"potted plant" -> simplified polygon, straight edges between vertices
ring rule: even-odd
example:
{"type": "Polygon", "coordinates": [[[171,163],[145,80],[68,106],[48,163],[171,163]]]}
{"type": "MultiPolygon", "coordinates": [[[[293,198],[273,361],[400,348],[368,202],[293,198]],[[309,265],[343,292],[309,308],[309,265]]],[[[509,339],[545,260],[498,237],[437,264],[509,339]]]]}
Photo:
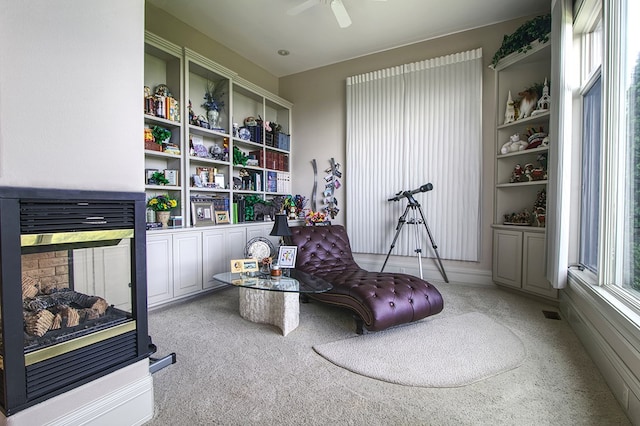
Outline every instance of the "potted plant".
{"type": "Polygon", "coordinates": [[[152,175],[150,179],[149,184],[162,185],[166,185],[170,182],[169,181],[165,176],[164,172],[157,171],[152,174],[152,175]]]}
{"type": "Polygon", "coordinates": [[[170,215],[170,210],[178,206],[177,200],[173,198],[167,194],[162,194],[153,197],[149,199],[147,203],[147,207],[156,212],[156,219],[161,222],[163,228],[167,228],[170,215]]]}
{"type": "Polygon", "coordinates": [[[171,131],[165,128],[157,126],[154,126],[152,130],[152,134],[156,143],[161,144],[165,143],[170,139],[172,134],[171,131]]]}

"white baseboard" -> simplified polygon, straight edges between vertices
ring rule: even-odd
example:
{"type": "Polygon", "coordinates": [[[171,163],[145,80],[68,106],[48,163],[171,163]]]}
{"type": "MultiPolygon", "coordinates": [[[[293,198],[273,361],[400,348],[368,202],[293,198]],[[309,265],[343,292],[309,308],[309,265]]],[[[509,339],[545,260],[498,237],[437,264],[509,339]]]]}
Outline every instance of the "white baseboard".
{"type": "MultiPolygon", "coordinates": [[[[449,282],[493,286],[492,274],[491,270],[484,270],[476,268],[472,262],[468,268],[447,264],[447,262],[443,262],[444,270],[449,282]]],[[[384,272],[394,272],[405,273],[420,277],[420,265],[417,256],[391,256],[385,266],[384,272]]],[[[360,254],[354,254],[354,258],[361,268],[371,271],[380,271],[384,261],[384,257],[378,255],[360,254]]],[[[422,258],[423,277],[426,281],[433,282],[445,281],[438,267],[436,259],[426,258],[422,258]]]]}
{"type": "Polygon", "coordinates": [[[638,348],[640,344],[640,336],[628,334],[625,330],[628,326],[620,324],[628,320],[618,312],[598,299],[598,295],[579,283],[571,281],[569,285],[564,291],[560,292],[560,309],[605,379],[610,389],[633,424],[640,424],[640,352],[638,348]]]}

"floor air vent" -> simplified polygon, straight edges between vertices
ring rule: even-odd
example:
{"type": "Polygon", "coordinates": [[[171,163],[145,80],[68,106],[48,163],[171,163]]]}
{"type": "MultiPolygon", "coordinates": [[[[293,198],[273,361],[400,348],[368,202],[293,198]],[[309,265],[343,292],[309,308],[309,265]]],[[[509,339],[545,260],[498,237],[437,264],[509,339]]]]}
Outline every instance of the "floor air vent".
{"type": "Polygon", "coordinates": [[[543,310],[542,312],[546,319],[560,320],[561,319],[559,313],[554,311],[549,311],[543,310]]]}

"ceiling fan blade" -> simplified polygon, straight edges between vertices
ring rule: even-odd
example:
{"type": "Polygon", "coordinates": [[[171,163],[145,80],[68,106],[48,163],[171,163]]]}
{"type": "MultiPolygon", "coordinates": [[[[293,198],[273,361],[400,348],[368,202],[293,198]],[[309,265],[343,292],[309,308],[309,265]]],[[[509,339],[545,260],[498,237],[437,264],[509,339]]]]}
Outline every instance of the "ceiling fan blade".
{"type": "Polygon", "coordinates": [[[350,26],[352,22],[348,13],[341,0],[331,0],[330,6],[340,27],[345,28],[350,26]]]}
{"type": "Polygon", "coordinates": [[[292,16],[297,15],[306,10],[320,3],[320,0],[307,0],[302,3],[287,10],[287,14],[292,16]]]}

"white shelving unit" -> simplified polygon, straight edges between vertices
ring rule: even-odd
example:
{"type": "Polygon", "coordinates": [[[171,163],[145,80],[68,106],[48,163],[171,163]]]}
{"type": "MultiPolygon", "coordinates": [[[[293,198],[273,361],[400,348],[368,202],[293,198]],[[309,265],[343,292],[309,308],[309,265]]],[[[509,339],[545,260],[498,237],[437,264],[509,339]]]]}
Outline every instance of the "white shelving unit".
{"type": "MultiPolygon", "coordinates": [[[[496,283],[540,296],[553,299],[557,298],[557,292],[544,277],[545,263],[545,228],[533,225],[518,225],[506,223],[505,216],[527,210],[533,213],[533,207],[539,193],[547,187],[547,179],[511,183],[511,177],[517,164],[524,168],[528,163],[540,168],[539,156],[549,154],[548,147],[540,147],[502,154],[501,147],[516,133],[525,141],[531,128],[548,134],[550,117],[553,112],[545,112],[504,124],[506,104],[510,92],[514,100],[518,98],[518,93],[537,83],[542,83],[549,78],[551,70],[551,51],[550,42],[542,43],[535,42],[529,52],[515,53],[504,58],[494,67],[495,75],[497,118],[495,137],[495,161],[493,237],[493,279],[496,283]]],[[[550,93],[553,97],[552,81],[550,93]]]]}
{"type": "Polygon", "coordinates": [[[264,200],[277,196],[290,195],[291,103],[239,77],[234,72],[187,48],[180,47],[147,32],[145,40],[145,72],[144,83],[153,93],[158,85],[166,85],[174,98],[179,101],[179,115],[173,120],[144,113],[145,125],[151,127],[158,125],[171,131],[170,143],[179,147],[180,154],[145,149],[145,169],[160,170],[178,170],[177,185],[145,184],[146,197],[167,193],[178,200],[179,205],[170,214],[182,217],[182,226],[168,229],[148,230],[147,235],[148,306],[154,307],[196,295],[222,285],[212,280],[214,274],[229,270],[231,259],[243,258],[246,241],[256,236],[267,236],[277,245],[278,238],[268,236],[274,222],[234,220],[233,211],[234,200],[251,196],[264,200]],[[231,223],[195,227],[191,217],[191,202],[194,198],[218,204],[226,202],[231,223]],[[200,124],[198,117],[206,118],[206,111],[202,106],[208,82],[224,85],[222,100],[224,104],[217,129],[209,129],[200,124]],[[252,140],[245,140],[233,131],[233,123],[243,126],[247,116],[281,125],[280,137],[252,128],[252,140]],[[196,156],[190,143],[195,137],[210,152],[217,145],[216,155],[227,149],[228,156],[196,156]],[[256,156],[257,165],[234,165],[233,154],[234,147],[246,155],[256,156]],[[202,167],[214,171],[212,182],[207,178],[201,187],[192,179],[202,167]],[[271,187],[267,184],[277,180],[281,184],[271,187]],[[241,178],[245,173],[251,177],[250,182],[241,178]],[[190,103],[193,117],[189,111],[190,103]]]}
{"type": "MultiPolygon", "coordinates": [[[[184,171],[182,166],[185,147],[183,136],[183,105],[179,104],[178,120],[172,120],[149,114],[145,110],[144,119],[145,127],[151,128],[158,126],[172,131],[169,142],[180,148],[180,154],[176,154],[148,149],[145,149],[145,176],[139,177],[145,180],[145,190],[148,198],[158,195],[167,193],[181,202],[184,197],[182,178],[184,171]],[[146,170],[177,170],[179,184],[170,186],[149,184],[146,175],[146,170]]],[[[173,98],[180,101],[183,86],[182,65],[183,61],[181,48],[148,32],[145,41],[145,61],[144,84],[153,93],[158,85],[166,85],[170,90],[173,98]]],[[[185,203],[181,203],[170,213],[174,216],[185,216],[185,203]]]]}
{"type": "Polygon", "coordinates": [[[145,168],[151,170],[178,170],[178,185],[156,185],[147,183],[145,187],[148,197],[164,193],[168,193],[179,201],[179,206],[171,212],[172,216],[182,216],[182,227],[193,227],[191,215],[191,200],[195,197],[199,199],[215,199],[217,205],[226,205],[233,223],[233,202],[241,197],[256,196],[263,200],[291,194],[291,103],[239,77],[234,72],[187,48],[182,48],[147,32],[145,44],[145,84],[154,92],[157,86],[163,84],[169,88],[173,97],[179,101],[180,113],[177,121],[148,114],[144,115],[145,125],[151,128],[156,125],[170,130],[172,134],[169,142],[180,148],[180,154],[145,149],[145,168]],[[206,119],[206,111],[202,106],[208,83],[223,85],[223,108],[220,115],[220,128],[211,129],[201,126],[199,118],[206,119]],[[234,133],[233,124],[243,127],[248,116],[281,125],[280,133],[274,136],[258,126],[251,128],[251,139],[245,139],[234,133]],[[218,153],[226,151],[226,156],[196,155],[191,148],[193,139],[202,144],[208,153],[216,146],[218,153]],[[257,159],[257,164],[248,165],[234,164],[233,155],[234,148],[238,149],[245,155],[257,159]],[[192,177],[204,170],[211,171],[210,176],[199,187],[192,177]]]}

